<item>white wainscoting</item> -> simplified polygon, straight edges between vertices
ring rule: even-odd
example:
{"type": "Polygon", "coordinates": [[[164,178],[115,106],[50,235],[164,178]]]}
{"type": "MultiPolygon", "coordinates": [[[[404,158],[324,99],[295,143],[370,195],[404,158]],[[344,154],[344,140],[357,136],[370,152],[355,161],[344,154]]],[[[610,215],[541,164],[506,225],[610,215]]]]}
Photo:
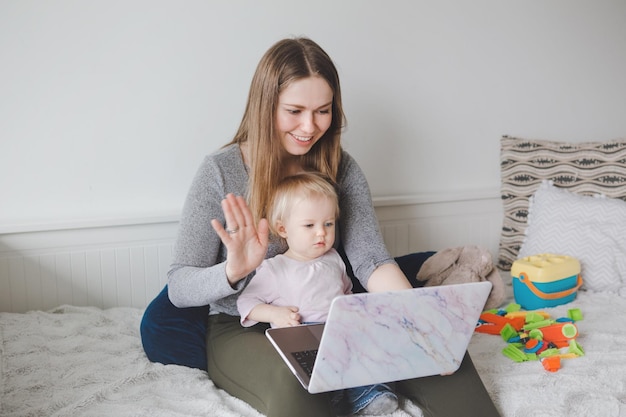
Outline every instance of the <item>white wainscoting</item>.
{"type": "MultiPolygon", "coordinates": [[[[23,312],[30,310],[47,310],[63,304],[96,306],[102,308],[120,306],[145,307],[165,284],[177,228],[177,220],[172,215],[168,218],[128,221],[86,222],[78,224],[29,227],[0,234],[0,311],[23,312]]],[[[474,243],[488,248],[495,257],[502,223],[502,210],[499,198],[492,192],[480,197],[459,195],[425,199],[409,198],[377,199],[375,203],[383,235],[390,252],[396,256],[418,251],[434,250],[474,243]]]]}
{"type": "Polygon", "coordinates": [[[171,258],[177,226],[177,221],[164,221],[159,223],[117,225],[33,231],[0,235],[0,311],[21,312],[36,309],[50,309],[62,304],[87,305],[105,308],[119,306],[145,307],[164,285],[171,258]]]}

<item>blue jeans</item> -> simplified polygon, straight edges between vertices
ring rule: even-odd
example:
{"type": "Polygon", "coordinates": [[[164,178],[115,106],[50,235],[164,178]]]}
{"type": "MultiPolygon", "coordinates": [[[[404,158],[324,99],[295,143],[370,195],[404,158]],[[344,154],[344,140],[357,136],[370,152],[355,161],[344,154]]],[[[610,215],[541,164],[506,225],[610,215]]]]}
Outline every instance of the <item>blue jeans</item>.
{"type": "Polygon", "coordinates": [[[167,284],[158,296],[149,304],[144,313],[140,326],[141,339],[145,353],[150,361],[165,364],[176,364],[207,371],[206,340],[207,326],[209,307],[176,308],[170,301],[168,295],[168,289],[167,284]]]}
{"type": "Polygon", "coordinates": [[[390,386],[386,384],[377,384],[336,391],[331,393],[331,402],[338,415],[348,415],[355,414],[366,407],[374,399],[382,395],[391,395],[397,398],[396,394],[392,390],[390,386]]]}

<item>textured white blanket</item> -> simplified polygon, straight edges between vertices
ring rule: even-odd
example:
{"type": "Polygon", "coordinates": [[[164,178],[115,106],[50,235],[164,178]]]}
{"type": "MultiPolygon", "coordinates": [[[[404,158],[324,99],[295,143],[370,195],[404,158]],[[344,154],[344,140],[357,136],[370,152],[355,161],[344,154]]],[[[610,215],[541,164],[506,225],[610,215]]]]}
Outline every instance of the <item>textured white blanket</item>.
{"type": "MultiPolygon", "coordinates": [[[[127,308],[103,309],[63,306],[49,312],[32,312],[25,314],[0,313],[1,394],[0,415],[4,417],[43,416],[174,416],[261,417],[253,408],[216,388],[204,372],[183,367],[150,363],[143,353],[138,331],[142,310],[127,308]]],[[[614,417],[626,416],[626,299],[611,295],[582,293],[574,303],[548,311],[556,317],[566,314],[568,308],[579,307],[586,318],[578,323],[581,334],[578,340],[586,352],[586,356],[564,361],[562,369],[554,374],[544,371],[540,363],[514,363],[499,352],[506,345],[498,336],[475,334],[470,347],[470,353],[489,391],[504,417],[582,416],[614,417]]],[[[392,417],[403,417],[421,414],[411,404],[405,403],[392,417]]]]}
{"type": "Polygon", "coordinates": [[[580,292],[576,300],[569,304],[545,310],[554,318],[566,316],[569,308],[580,308],[585,319],[576,323],[580,332],[577,340],[585,352],[585,356],[561,361],[561,370],[554,373],[545,371],[539,362],[515,363],[500,353],[507,344],[498,336],[475,334],[470,345],[470,353],[488,390],[504,417],[626,417],[626,299],[615,294],[580,292]]]}

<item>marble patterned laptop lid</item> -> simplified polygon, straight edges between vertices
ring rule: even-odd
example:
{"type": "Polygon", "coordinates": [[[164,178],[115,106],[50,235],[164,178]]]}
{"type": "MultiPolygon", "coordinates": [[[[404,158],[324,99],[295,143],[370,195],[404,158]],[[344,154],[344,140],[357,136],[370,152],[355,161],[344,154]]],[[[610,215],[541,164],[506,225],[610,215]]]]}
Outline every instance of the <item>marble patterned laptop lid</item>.
{"type": "Polygon", "coordinates": [[[333,302],[322,335],[316,360],[308,387],[308,392],[317,393],[352,387],[455,372],[459,368],[491,288],[491,282],[481,282],[378,293],[364,293],[338,297],[333,302]]]}

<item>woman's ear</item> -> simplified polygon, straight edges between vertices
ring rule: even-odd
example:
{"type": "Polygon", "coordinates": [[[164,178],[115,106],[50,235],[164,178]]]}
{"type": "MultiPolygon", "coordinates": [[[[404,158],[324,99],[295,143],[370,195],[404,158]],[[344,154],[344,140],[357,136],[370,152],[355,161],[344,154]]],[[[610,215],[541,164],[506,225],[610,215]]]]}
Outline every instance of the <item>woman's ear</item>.
{"type": "Polygon", "coordinates": [[[280,237],[285,239],[287,238],[287,234],[286,229],[282,221],[278,220],[276,222],[275,228],[277,232],[280,237]]]}

